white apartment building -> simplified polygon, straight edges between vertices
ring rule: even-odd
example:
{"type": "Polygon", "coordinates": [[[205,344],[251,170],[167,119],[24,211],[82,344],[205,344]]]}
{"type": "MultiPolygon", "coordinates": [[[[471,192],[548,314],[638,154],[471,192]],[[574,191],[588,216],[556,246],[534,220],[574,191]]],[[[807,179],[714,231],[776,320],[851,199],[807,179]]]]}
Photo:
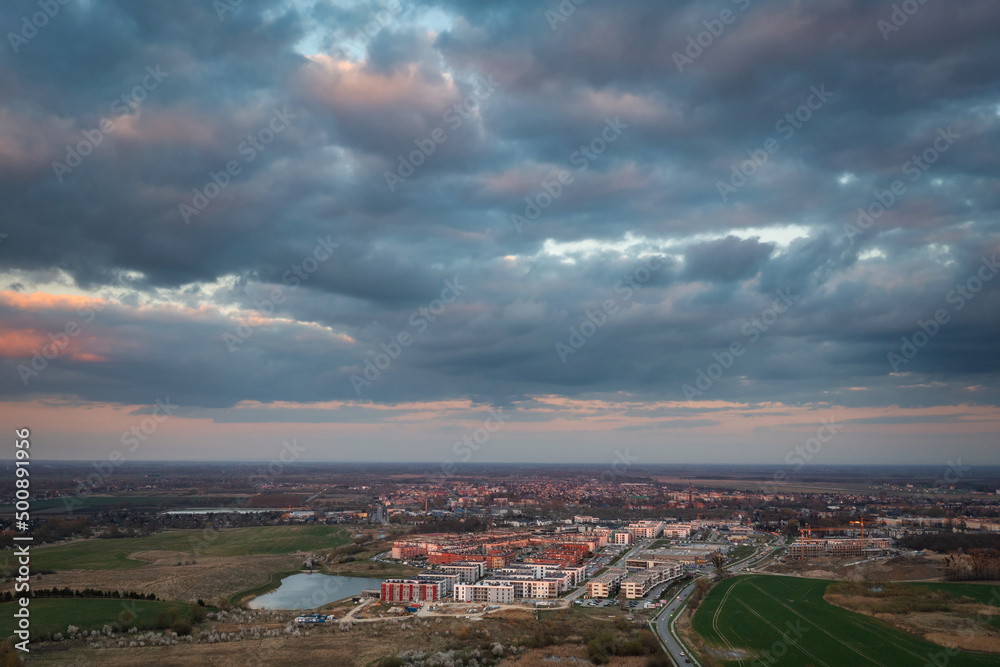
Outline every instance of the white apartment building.
{"type": "Polygon", "coordinates": [[[629,524],[628,530],[634,539],[650,539],[658,537],[663,533],[664,526],[663,522],[658,521],[647,520],[629,524]]]}
{"type": "Polygon", "coordinates": [[[515,598],[527,598],[534,599],[557,598],[566,588],[567,579],[545,578],[537,578],[513,575],[508,575],[503,577],[493,578],[479,582],[485,585],[498,586],[509,586],[513,588],[515,598]]]}
{"type": "Polygon", "coordinates": [[[515,596],[515,590],[513,585],[479,583],[477,584],[459,584],[455,586],[454,597],[456,601],[482,603],[513,604],[515,596]]]}
{"type": "Polygon", "coordinates": [[[690,538],[692,531],[696,529],[689,523],[674,523],[664,525],[662,533],[664,537],[667,537],[675,539],[686,539],[690,538]]]}
{"type": "Polygon", "coordinates": [[[457,562],[441,565],[441,571],[448,574],[454,574],[458,575],[458,582],[466,584],[475,583],[485,575],[486,571],[486,565],[485,561],[475,561],[471,562],[457,562]]]}

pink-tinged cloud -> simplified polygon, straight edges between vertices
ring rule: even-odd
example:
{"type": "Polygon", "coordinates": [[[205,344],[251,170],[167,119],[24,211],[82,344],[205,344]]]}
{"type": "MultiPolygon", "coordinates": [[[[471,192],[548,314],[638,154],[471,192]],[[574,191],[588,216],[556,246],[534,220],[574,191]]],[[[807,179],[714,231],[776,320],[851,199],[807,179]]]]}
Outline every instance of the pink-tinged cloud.
{"type": "Polygon", "coordinates": [[[102,310],[108,303],[105,299],[76,295],[59,295],[42,292],[24,293],[9,291],[0,291],[0,306],[6,306],[30,312],[42,310],[76,310],[90,308],[94,310],[102,310]]]}

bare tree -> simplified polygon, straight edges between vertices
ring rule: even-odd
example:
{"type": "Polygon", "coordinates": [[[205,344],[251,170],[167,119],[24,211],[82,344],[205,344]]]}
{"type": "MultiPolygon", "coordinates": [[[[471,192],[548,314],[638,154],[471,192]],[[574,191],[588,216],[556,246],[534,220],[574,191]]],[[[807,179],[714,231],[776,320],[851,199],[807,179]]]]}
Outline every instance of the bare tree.
{"type": "Polygon", "coordinates": [[[727,575],[726,566],[726,560],[725,556],[717,552],[711,555],[710,561],[715,569],[715,576],[716,580],[722,580],[727,575]]]}

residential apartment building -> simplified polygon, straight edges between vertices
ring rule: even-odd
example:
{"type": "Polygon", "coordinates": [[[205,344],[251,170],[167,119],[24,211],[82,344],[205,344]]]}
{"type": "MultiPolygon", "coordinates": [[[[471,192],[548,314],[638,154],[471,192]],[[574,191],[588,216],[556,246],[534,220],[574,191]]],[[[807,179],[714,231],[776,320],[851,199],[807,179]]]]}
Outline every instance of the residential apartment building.
{"type": "Polygon", "coordinates": [[[414,579],[421,582],[427,582],[432,583],[439,582],[442,584],[441,597],[448,597],[452,595],[455,587],[459,582],[459,576],[456,574],[448,574],[441,571],[435,571],[431,570],[417,574],[414,579]]]}
{"type": "Polygon", "coordinates": [[[478,584],[456,584],[454,596],[456,601],[465,602],[507,604],[513,604],[515,596],[515,589],[513,585],[477,583],[478,584]]]}
{"type": "Polygon", "coordinates": [[[455,562],[442,565],[439,569],[445,573],[458,575],[459,583],[468,584],[474,583],[480,580],[485,575],[487,567],[485,561],[464,561],[462,562],[455,562]]]}
{"type": "Polygon", "coordinates": [[[810,540],[797,540],[788,546],[787,555],[793,558],[828,556],[844,557],[851,556],[873,555],[889,551],[891,540],[884,538],[870,538],[863,540],[856,538],[814,538],[810,540]]]}
{"type": "Polygon", "coordinates": [[[586,597],[595,598],[609,598],[615,595],[618,591],[624,575],[620,570],[607,570],[590,581],[587,585],[586,597]]]}
{"type": "Polygon", "coordinates": [[[415,579],[405,580],[392,579],[384,581],[381,586],[381,599],[390,602],[408,602],[437,601],[443,598],[443,582],[420,581],[415,579]]]}
{"type": "Polygon", "coordinates": [[[686,539],[690,538],[691,534],[696,528],[689,523],[670,523],[663,526],[662,536],[677,539],[686,539]]]}
{"type": "Polygon", "coordinates": [[[522,575],[505,575],[503,576],[484,580],[480,583],[488,585],[513,587],[515,598],[545,599],[550,598],[556,598],[568,588],[568,577],[543,577],[539,578],[522,575]]]}
{"type": "Polygon", "coordinates": [[[629,524],[628,529],[629,533],[633,536],[633,539],[652,539],[658,537],[662,534],[665,525],[660,521],[647,520],[629,524]]]}
{"type": "Polygon", "coordinates": [[[683,568],[677,564],[659,566],[649,569],[640,570],[628,575],[620,584],[622,594],[629,599],[635,599],[643,597],[654,587],[664,582],[679,578],[683,575],[683,568]]]}

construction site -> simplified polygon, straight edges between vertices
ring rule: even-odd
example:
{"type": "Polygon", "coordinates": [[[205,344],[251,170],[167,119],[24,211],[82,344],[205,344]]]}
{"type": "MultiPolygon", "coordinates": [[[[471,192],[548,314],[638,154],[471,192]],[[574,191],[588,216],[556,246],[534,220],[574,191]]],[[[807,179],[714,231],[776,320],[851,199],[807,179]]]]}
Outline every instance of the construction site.
{"type": "Polygon", "coordinates": [[[799,529],[800,537],[790,545],[787,551],[788,557],[799,559],[822,557],[875,557],[889,554],[892,542],[889,538],[865,536],[865,522],[863,518],[857,521],[851,521],[849,526],[833,527],[817,527],[807,526],[799,529]],[[840,536],[823,537],[819,535],[825,532],[835,532],[844,534],[840,536]],[[812,533],[818,533],[815,538],[812,533]]]}

